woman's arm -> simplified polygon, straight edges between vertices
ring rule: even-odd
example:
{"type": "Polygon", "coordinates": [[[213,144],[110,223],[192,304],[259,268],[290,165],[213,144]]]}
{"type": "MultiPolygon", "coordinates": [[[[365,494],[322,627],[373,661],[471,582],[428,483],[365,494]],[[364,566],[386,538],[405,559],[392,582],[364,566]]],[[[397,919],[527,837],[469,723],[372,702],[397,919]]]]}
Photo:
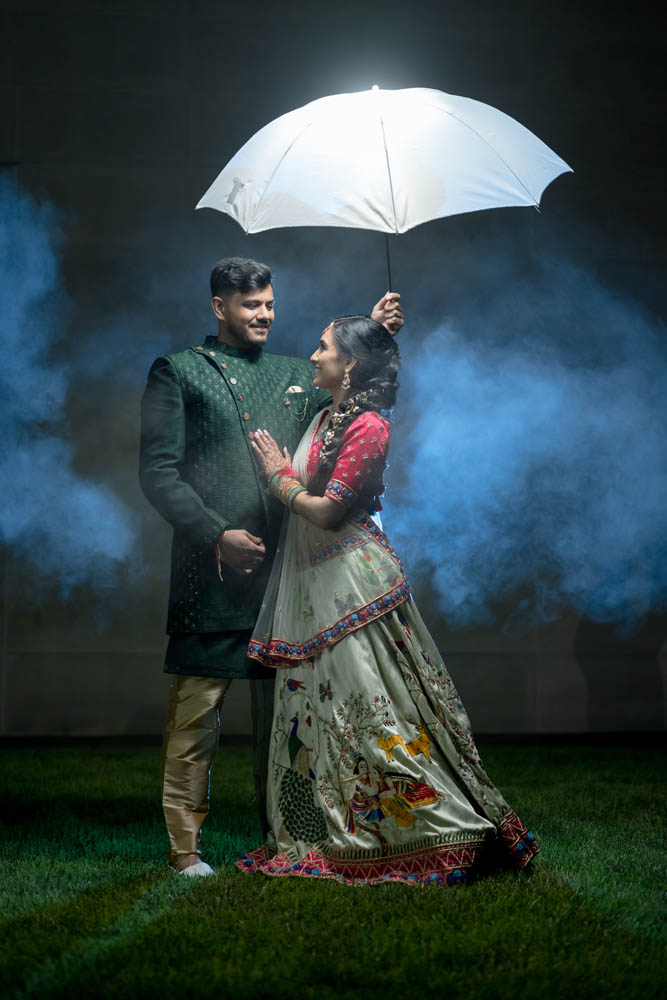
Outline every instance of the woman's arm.
{"type": "Polygon", "coordinates": [[[314,496],[305,491],[296,496],[292,503],[292,510],[319,528],[328,529],[335,527],[345,514],[346,508],[339,503],[324,496],[314,496]]]}
{"type": "Polygon", "coordinates": [[[369,484],[381,484],[381,477],[386,461],[389,438],[386,422],[376,413],[366,412],[356,418],[347,430],[323,496],[311,495],[297,479],[291,467],[291,457],[285,448],[282,453],[269,432],[257,430],[251,445],[269,482],[269,489],[294,512],[320,528],[331,529],[339,523],[348,509],[358,502],[369,484]]]}
{"type": "Polygon", "coordinates": [[[291,469],[291,457],[285,448],[282,453],[270,433],[257,429],[251,443],[254,452],[263,471],[270,483],[277,478],[283,481],[281,490],[281,483],[274,483],[272,490],[282,501],[288,503],[290,509],[318,527],[326,529],[334,527],[345,514],[345,507],[336,501],[322,496],[311,495],[297,482],[291,469]],[[281,477],[277,475],[284,470],[286,474],[281,477]],[[294,495],[294,490],[300,486],[299,492],[294,495]]]}

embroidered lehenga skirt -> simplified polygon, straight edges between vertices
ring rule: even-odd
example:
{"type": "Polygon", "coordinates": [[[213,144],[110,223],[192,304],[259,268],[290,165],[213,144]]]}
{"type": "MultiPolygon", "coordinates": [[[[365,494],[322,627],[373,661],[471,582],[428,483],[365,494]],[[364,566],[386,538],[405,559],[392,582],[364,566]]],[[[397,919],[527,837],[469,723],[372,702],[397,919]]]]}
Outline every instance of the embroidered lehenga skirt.
{"type": "MultiPolygon", "coordinates": [[[[486,775],[471,734],[468,717],[440,655],[414,604],[400,563],[385,536],[368,515],[350,513],[336,530],[324,532],[294,514],[288,518],[279,554],[249,650],[251,656],[276,668],[276,695],[269,764],[268,816],[273,829],[266,842],[236,862],[242,870],[278,877],[318,877],[356,884],[398,881],[422,884],[453,884],[502,863],[524,867],[540,848],[486,775]]],[[[305,477],[308,434],[293,461],[297,473],[305,477]]]]}

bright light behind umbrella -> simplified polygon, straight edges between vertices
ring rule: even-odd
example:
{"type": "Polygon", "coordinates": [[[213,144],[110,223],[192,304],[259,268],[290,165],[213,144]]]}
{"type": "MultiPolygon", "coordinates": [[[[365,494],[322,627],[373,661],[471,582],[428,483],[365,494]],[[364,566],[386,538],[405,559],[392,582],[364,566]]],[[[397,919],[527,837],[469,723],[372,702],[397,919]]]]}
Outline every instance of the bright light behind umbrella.
{"type": "Polygon", "coordinates": [[[211,207],[231,215],[248,234],[286,226],[339,226],[399,233],[434,218],[496,207],[519,205],[537,206],[547,184],[571,168],[533,134],[510,117],[483,103],[424,88],[389,91],[374,86],[372,90],[322,98],[276,119],[257,132],[233,157],[195,207],[211,207]]]}

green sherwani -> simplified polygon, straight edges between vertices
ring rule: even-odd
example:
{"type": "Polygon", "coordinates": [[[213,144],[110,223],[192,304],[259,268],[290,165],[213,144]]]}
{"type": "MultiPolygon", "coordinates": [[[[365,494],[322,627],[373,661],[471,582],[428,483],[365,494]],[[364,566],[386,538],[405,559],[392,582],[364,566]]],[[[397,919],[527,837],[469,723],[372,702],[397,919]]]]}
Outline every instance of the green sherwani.
{"type": "Polygon", "coordinates": [[[167,632],[171,635],[166,668],[169,672],[228,677],[262,676],[245,657],[248,631],[254,626],[268,578],[284,512],[283,505],[265,494],[251,449],[249,433],[259,427],[267,429],[281,446],[293,451],[321,402],[327,402],[312,385],[312,365],[306,360],[268,354],[257,348],[246,352],[228,346],[211,336],[202,344],[182,352],[158,358],[152,366],[142,404],[140,482],[147,499],[174,528],[167,632]],[[241,528],[263,539],[268,552],[260,569],[244,577],[222,564],[223,581],[219,577],[215,554],[215,541],[226,528],[241,528]]]}

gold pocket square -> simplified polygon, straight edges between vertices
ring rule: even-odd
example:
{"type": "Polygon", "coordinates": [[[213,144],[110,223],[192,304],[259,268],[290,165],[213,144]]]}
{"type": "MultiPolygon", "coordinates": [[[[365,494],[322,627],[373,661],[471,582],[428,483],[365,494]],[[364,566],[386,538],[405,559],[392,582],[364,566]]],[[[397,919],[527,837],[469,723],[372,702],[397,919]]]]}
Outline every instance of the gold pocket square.
{"type": "Polygon", "coordinates": [[[306,413],[308,409],[308,400],[306,391],[302,386],[294,385],[289,387],[285,390],[284,403],[287,407],[289,412],[297,421],[302,422],[305,418],[306,413]]]}

